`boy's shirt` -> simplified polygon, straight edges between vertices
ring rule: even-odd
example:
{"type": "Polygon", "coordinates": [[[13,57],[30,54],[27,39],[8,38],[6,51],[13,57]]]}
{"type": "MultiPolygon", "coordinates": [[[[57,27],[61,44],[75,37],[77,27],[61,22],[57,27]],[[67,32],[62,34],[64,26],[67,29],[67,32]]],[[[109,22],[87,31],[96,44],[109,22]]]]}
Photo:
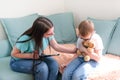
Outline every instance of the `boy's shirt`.
{"type": "MultiPolygon", "coordinates": [[[[103,48],[103,43],[101,37],[96,33],[94,33],[91,38],[90,40],[94,42],[95,46],[95,48],[93,49],[98,50],[103,50],[104,46],[103,48]]],[[[85,52],[86,48],[82,45],[83,39],[79,38],[78,38],[76,46],[79,50],[80,48],[80,51],[85,52]]],[[[102,53],[101,52],[101,54],[102,54],[102,53]]]]}

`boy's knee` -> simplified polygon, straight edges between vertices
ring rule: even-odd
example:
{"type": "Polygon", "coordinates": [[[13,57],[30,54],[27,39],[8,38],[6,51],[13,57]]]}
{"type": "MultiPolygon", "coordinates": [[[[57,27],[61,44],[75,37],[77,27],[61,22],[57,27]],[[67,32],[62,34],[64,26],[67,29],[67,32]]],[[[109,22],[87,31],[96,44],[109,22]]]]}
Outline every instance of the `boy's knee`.
{"type": "Polygon", "coordinates": [[[78,74],[80,73],[73,74],[72,79],[75,80],[86,80],[87,78],[87,74],[83,72],[84,73],[78,74]]]}

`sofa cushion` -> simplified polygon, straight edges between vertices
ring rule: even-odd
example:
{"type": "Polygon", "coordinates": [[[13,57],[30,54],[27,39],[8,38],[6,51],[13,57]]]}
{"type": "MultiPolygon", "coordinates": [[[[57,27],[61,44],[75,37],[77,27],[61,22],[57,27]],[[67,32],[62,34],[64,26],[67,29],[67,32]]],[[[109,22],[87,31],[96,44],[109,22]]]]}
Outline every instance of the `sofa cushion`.
{"type": "Polygon", "coordinates": [[[55,29],[55,38],[58,43],[71,43],[76,42],[76,37],[77,39],[76,35],[74,23],[73,14],[69,12],[65,12],[67,13],[63,13],[55,14],[47,16],[47,18],[48,18],[53,22],[55,29]]]}
{"type": "Polygon", "coordinates": [[[10,55],[11,47],[11,46],[8,40],[7,41],[7,37],[2,25],[0,21],[0,58],[3,57],[5,57],[10,55]]]}
{"type": "Polygon", "coordinates": [[[0,40],[2,40],[7,39],[6,34],[0,21],[0,40]]]}
{"type": "Polygon", "coordinates": [[[30,14],[32,15],[22,16],[24,17],[12,18],[2,18],[1,21],[3,25],[3,27],[4,27],[6,32],[11,45],[13,46],[15,43],[17,38],[27,29],[31,27],[33,22],[39,15],[37,14],[30,14]]]}
{"type": "Polygon", "coordinates": [[[116,22],[118,20],[108,20],[96,19],[88,17],[88,20],[90,20],[94,23],[96,32],[100,35],[103,41],[104,48],[103,53],[104,54],[105,54],[107,50],[110,43],[110,40],[112,36],[113,32],[115,28],[116,22]]]}
{"type": "Polygon", "coordinates": [[[107,53],[116,54],[114,55],[119,55],[120,57],[120,17],[116,25],[116,28],[113,35],[108,49],[107,53]]]}
{"type": "Polygon", "coordinates": [[[9,65],[10,59],[10,57],[6,57],[4,58],[0,58],[0,80],[33,80],[32,76],[33,75],[29,74],[20,73],[12,71],[9,65]]]}
{"type": "Polygon", "coordinates": [[[0,58],[3,57],[10,56],[11,50],[12,49],[10,44],[8,40],[7,39],[5,40],[0,40],[0,58]]]}

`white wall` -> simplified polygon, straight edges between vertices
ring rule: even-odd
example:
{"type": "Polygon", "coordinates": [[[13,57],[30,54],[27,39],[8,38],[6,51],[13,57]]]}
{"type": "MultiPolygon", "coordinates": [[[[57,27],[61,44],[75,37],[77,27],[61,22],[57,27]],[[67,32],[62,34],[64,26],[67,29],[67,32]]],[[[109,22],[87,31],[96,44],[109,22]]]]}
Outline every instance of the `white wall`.
{"type": "Polygon", "coordinates": [[[7,17],[16,17],[25,15],[34,13],[38,13],[42,15],[45,15],[57,13],[64,12],[64,0],[0,0],[0,18],[7,17]]]}
{"type": "Polygon", "coordinates": [[[92,17],[102,19],[117,19],[115,18],[120,17],[120,0],[65,0],[65,10],[68,11],[72,11],[74,14],[76,25],[78,25],[80,21],[86,19],[88,17],[92,17]]]}
{"type": "Polygon", "coordinates": [[[87,18],[88,16],[91,17],[102,19],[114,19],[120,16],[120,0],[0,0],[0,18],[7,17],[15,17],[22,16],[34,13],[38,13],[42,15],[48,15],[57,13],[66,12],[64,11],[69,12],[73,12],[74,14],[76,25],[78,25],[80,21],[87,18]]]}

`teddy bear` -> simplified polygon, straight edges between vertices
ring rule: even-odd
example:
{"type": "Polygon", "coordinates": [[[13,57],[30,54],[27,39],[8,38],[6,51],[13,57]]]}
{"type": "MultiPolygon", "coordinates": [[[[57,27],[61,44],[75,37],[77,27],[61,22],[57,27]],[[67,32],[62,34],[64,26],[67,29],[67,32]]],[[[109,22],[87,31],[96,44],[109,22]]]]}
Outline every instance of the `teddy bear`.
{"type": "MultiPolygon", "coordinates": [[[[94,46],[95,48],[94,42],[89,40],[85,40],[87,41],[83,41],[82,44],[88,51],[88,52],[92,53],[94,50],[94,46]]],[[[80,50],[77,50],[77,53],[80,57],[80,55],[84,56],[84,61],[89,61],[90,60],[90,56],[86,55],[84,55],[85,53],[84,52],[80,52],[80,50]]]]}

